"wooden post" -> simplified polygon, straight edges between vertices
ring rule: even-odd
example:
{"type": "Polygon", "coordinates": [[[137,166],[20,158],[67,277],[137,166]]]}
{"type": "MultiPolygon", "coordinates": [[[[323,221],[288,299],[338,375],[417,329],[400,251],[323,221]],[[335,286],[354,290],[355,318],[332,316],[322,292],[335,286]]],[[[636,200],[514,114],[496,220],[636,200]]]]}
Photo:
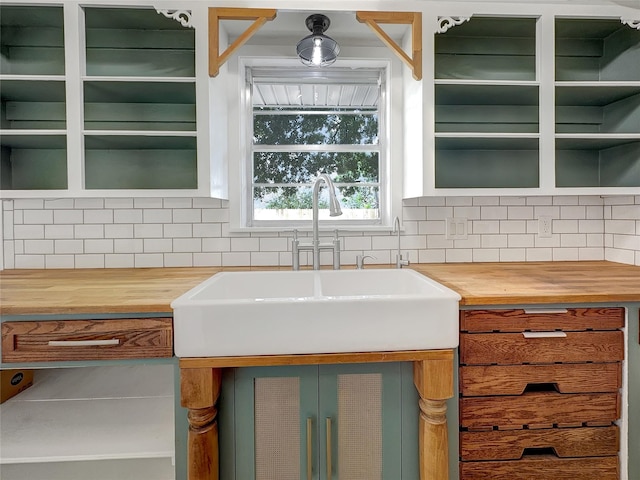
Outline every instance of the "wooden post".
{"type": "Polygon", "coordinates": [[[420,396],[419,404],[420,408],[419,427],[419,462],[420,480],[449,480],[449,474],[448,468],[449,460],[446,409],[446,399],[453,397],[453,349],[446,358],[418,361],[414,361],[414,383],[420,396]]]}
{"type": "Polygon", "coordinates": [[[188,421],[189,425],[187,453],[188,469],[188,480],[219,480],[219,457],[217,412],[216,403],[219,397],[221,388],[221,368],[181,368],[181,405],[188,409],[188,421]]]}

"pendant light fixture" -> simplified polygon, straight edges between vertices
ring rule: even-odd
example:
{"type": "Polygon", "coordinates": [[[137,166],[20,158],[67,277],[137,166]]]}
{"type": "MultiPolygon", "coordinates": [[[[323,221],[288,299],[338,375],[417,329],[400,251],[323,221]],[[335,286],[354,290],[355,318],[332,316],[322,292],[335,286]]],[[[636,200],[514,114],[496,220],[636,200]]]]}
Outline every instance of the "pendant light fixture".
{"type": "Polygon", "coordinates": [[[297,45],[297,53],[304,65],[311,66],[328,66],[335,62],[340,50],[339,46],[336,41],[323,34],[330,26],[330,19],[322,14],[314,14],[307,17],[305,22],[307,27],[312,33],[299,41],[297,45]]]}

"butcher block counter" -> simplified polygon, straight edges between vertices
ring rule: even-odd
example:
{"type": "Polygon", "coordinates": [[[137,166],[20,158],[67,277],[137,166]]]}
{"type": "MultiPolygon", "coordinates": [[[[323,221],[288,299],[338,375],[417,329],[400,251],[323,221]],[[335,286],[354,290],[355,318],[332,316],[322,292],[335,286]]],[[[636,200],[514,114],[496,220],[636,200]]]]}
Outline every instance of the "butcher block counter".
{"type": "MultiPolygon", "coordinates": [[[[0,273],[0,315],[153,312],[170,312],[171,301],[219,271],[242,270],[241,268],[199,267],[170,268],[43,270],[7,270],[0,273]]],[[[461,305],[490,305],[559,303],[640,302],[640,267],[603,261],[580,262],[464,263],[432,264],[417,264],[410,267],[457,291],[462,296],[461,305]]]]}

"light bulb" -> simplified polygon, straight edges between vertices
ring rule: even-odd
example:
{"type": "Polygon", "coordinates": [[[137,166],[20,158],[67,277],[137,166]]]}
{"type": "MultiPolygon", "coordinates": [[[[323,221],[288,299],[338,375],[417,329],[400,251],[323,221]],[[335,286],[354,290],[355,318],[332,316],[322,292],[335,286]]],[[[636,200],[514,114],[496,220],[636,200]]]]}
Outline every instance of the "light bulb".
{"type": "Polygon", "coordinates": [[[314,45],[312,53],[311,62],[312,64],[317,66],[321,65],[322,61],[322,39],[317,37],[313,39],[314,45]]]}

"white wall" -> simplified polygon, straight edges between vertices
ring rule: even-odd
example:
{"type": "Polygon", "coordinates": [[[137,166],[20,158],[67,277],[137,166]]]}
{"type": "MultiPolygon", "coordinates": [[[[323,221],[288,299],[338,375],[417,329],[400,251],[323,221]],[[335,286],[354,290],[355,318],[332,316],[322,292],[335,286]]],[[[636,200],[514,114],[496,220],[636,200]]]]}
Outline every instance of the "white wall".
{"type": "MultiPolygon", "coordinates": [[[[3,201],[4,227],[4,268],[82,268],[204,266],[291,266],[290,233],[229,233],[229,213],[227,202],[209,198],[120,198],[66,199],[19,199],[3,201]]],[[[408,252],[411,262],[427,262],[609,260],[640,265],[640,196],[602,198],[596,196],[526,197],[441,197],[413,199],[404,202],[403,218],[402,252],[408,252]],[[469,218],[469,234],[467,239],[454,241],[445,239],[445,219],[452,216],[469,218]],[[538,238],[538,216],[550,216],[553,220],[552,238],[538,238]]],[[[395,256],[396,238],[389,233],[345,233],[341,234],[343,241],[342,264],[353,264],[358,253],[377,256],[373,263],[391,263],[395,256]]],[[[323,263],[330,264],[330,257],[324,257],[323,263]]]]}

